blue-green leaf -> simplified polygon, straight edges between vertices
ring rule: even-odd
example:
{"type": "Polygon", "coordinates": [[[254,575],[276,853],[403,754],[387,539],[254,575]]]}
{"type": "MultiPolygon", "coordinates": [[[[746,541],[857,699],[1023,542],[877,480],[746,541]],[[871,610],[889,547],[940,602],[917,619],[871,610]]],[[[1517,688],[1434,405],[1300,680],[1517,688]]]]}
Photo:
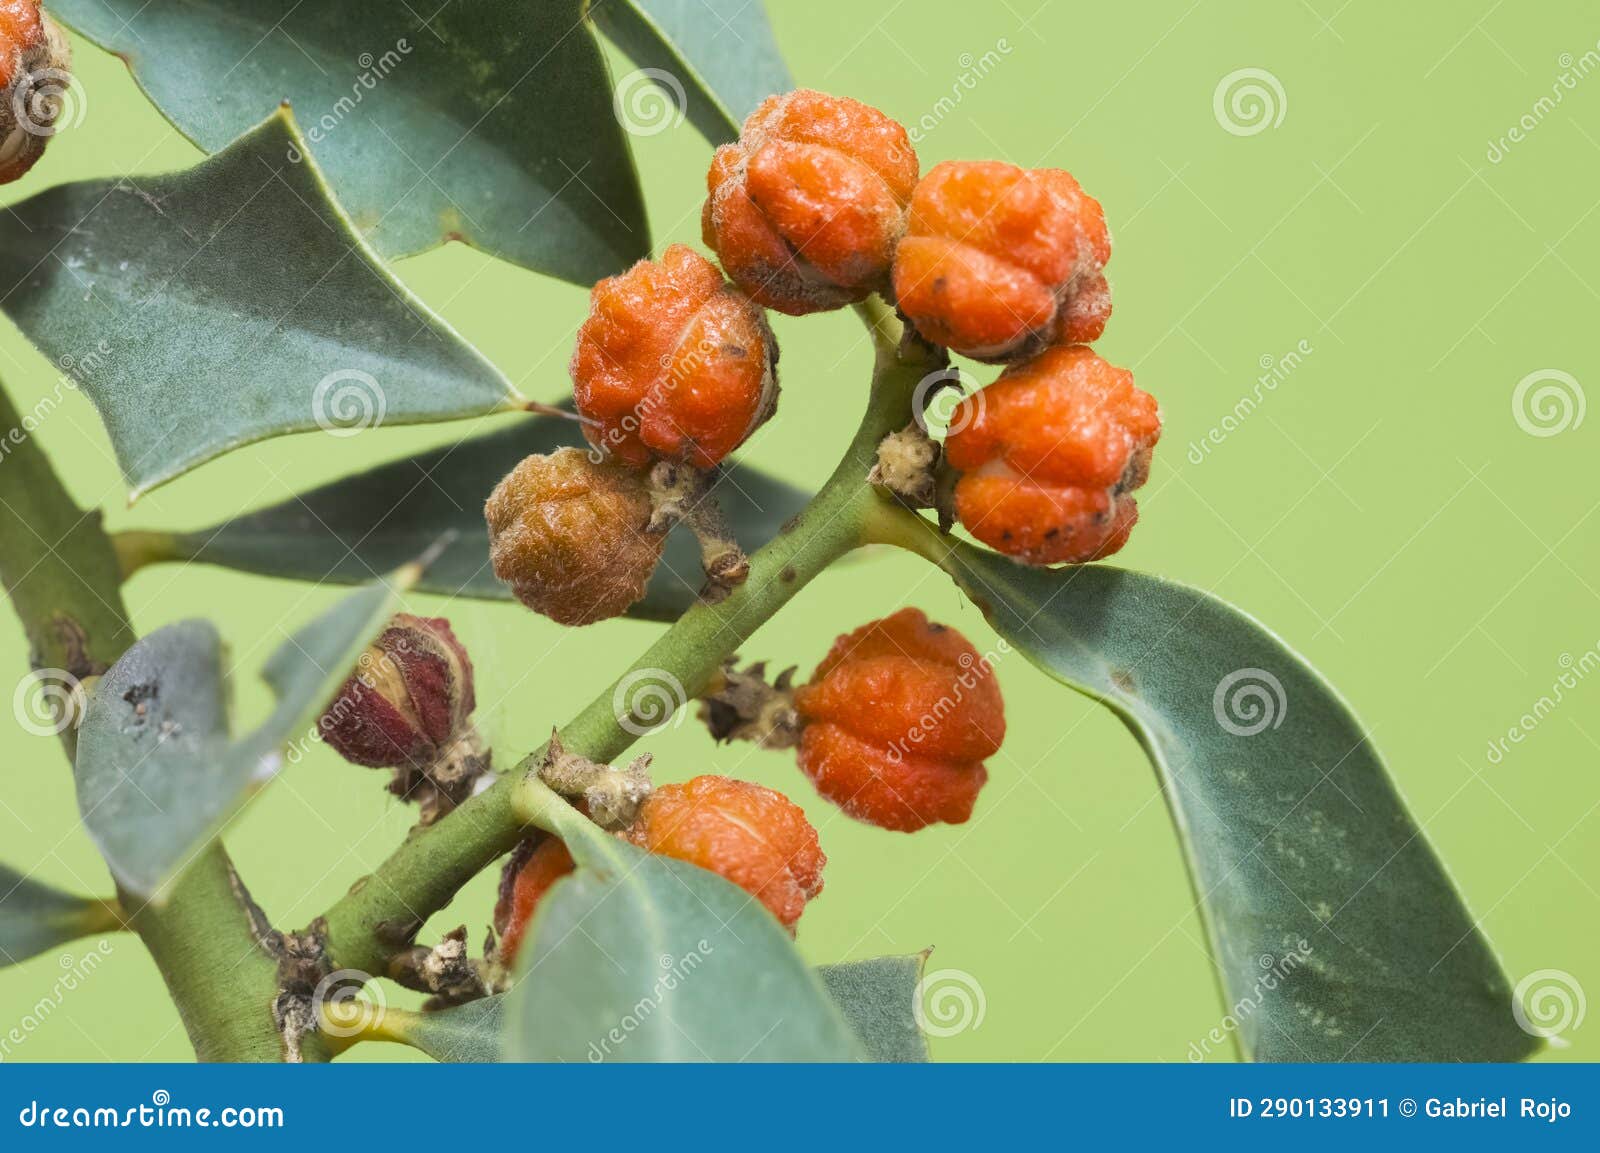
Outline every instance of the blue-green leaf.
{"type": "Polygon", "coordinates": [[[379,0],[51,0],[49,8],[69,25],[127,61],[143,90],[180,131],[207,151],[219,151],[285,100],[293,106],[340,202],[376,248],[391,258],[418,253],[455,237],[526,267],[583,284],[620,270],[650,250],[642,198],[624,131],[613,112],[613,91],[601,48],[583,18],[583,0],[460,0],[411,4],[379,0]]]}
{"type": "Polygon", "coordinates": [[[609,1061],[836,1061],[861,1059],[864,1051],[815,972],[806,966],[790,937],[759,901],[715,874],[678,860],[645,852],[604,833],[540,785],[544,797],[542,821],[559,830],[579,868],[543,895],[520,952],[516,986],[509,995],[507,1053],[511,1060],[609,1061]]]}
{"type": "Polygon", "coordinates": [[[1256,620],[1203,592],[1154,577],[1102,566],[1050,570],[1024,567],[963,544],[930,548],[1003,638],[1049,674],[1113,708],[1142,742],[1159,774],[1189,865],[1239,1043],[1246,1057],[1268,1061],[1513,1061],[1534,1052],[1538,1041],[1515,1024],[1510,988],[1498,961],[1393,784],[1370,735],[1339,695],[1296,653],[1256,620]]]}
{"type": "Polygon", "coordinates": [[[497,370],[403,287],[354,233],[310,163],[292,159],[304,146],[287,113],[278,113],[216,156],[185,172],[131,181],[91,181],[52,188],[0,214],[0,304],[29,339],[59,364],[98,407],[134,496],[237,446],[289,432],[324,428],[338,437],[376,425],[434,421],[521,406],[514,389],[497,370]]]}
{"type": "Polygon", "coordinates": [[[602,31],[640,66],[640,71],[620,79],[617,89],[618,114],[623,123],[643,132],[660,131],[677,112],[685,113],[698,130],[715,144],[735,139],[743,121],[765,97],[793,89],[793,82],[778,50],[761,0],[590,0],[590,14],[602,31]],[[654,103],[642,85],[653,82],[658,88],[654,103]]]}
{"type": "Polygon", "coordinates": [[[80,897],[37,882],[4,865],[0,865],[0,968],[16,964],[52,948],[91,934],[115,931],[123,927],[115,902],[80,897]]]}
{"type": "Polygon", "coordinates": [[[282,747],[298,735],[310,737],[315,718],[349,675],[362,649],[378,632],[395,608],[395,587],[409,583],[410,573],[352,592],[283,643],[267,662],[263,673],[278,697],[275,709],[257,729],[236,740],[229,735],[224,649],[215,627],[205,620],[182,621],[155,631],[134,644],[94,687],[79,733],[75,769],[79,804],[86,827],[122,887],[160,903],[170,882],[226,822],[280,771],[282,747]]]}
{"type": "Polygon", "coordinates": [[[918,1006],[927,953],[910,954],[823,965],[817,970],[826,988],[866,1050],[868,1059],[878,1062],[925,1062],[929,1060],[928,1043],[918,1019],[918,1006]]]}

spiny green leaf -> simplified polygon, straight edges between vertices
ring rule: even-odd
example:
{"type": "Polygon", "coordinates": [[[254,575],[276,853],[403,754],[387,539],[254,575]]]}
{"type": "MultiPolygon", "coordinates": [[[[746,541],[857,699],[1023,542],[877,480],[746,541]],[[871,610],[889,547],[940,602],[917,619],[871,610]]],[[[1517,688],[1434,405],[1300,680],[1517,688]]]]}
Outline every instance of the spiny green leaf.
{"type": "Polygon", "coordinates": [[[292,103],[338,198],[378,250],[391,258],[420,252],[456,237],[520,265],[583,284],[620,270],[649,251],[648,225],[626,137],[613,112],[613,94],[602,50],[582,18],[583,0],[478,0],[410,5],[382,0],[52,0],[50,8],[75,29],[126,60],[143,90],[178,129],[206,151],[220,151],[283,100],[292,103]]]}
{"type": "Polygon", "coordinates": [[[590,14],[602,31],[642,68],[621,80],[617,87],[618,112],[624,123],[646,132],[662,130],[676,109],[686,113],[697,129],[715,144],[735,139],[743,121],[765,97],[792,89],[793,83],[776,44],[760,0],[590,0],[590,14]],[[660,91],[652,96],[641,86],[653,82],[660,91]]]}
{"type": "MultiPolygon", "coordinates": [[[[557,417],[521,418],[507,428],[386,464],[207,528],[184,534],[131,533],[117,539],[130,567],[158,561],[193,560],[273,576],[322,582],[359,583],[398,564],[447,534],[453,534],[417,586],[424,592],[504,600],[511,594],[490,570],[483,504],[497,482],[526,455],[582,442],[575,425],[557,417]]],[[[729,464],[714,490],[743,546],[749,551],[771,539],[806,504],[807,494],[748,466],[729,464]]],[[[703,580],[698,546],[688,529],[675,529],[645,598],[629,612],[631,616],[672,621],[693,603],[703,580]]]]}
{"type": "Polygon", "coordinates": [[[290,432],[325,428],[342,435],[378,424],[441,420],[517,406],[521,398],[498,371],[406,290],[356,237],[310,163],[291,159],[303,145],[286,113],[278,113],[220,154],[183,173],[140,180],[92,181],[53,188],[0,214],[0,308],[95,401],[135,496],[239,445],[290,432]]]}
{"type": "Polygon", "coordinates": [[[1101,566],[1048,570],[1022,567],[996,555],[958,544],[942,562],[1002,636],[1047,673],[1106,704],[1121,716],[1145,746],[1157,770],[1182,841],[1243,1053],[1251,1059],[1277,1061],[1516,1060],[1538,1046],[1514,1021],[1511,992],[1500,964],[1399,796],[1369,735],[1344,701],[1301,657],[1254,619],[1203,592],[1157,578],[1101,566]]]}
{"type": "Polygon", "coordinates": [[[223,645],[215,627],[205,620],[183,621],[157,630],[133,645],[96,685],[80,728],[75,769],[79,803],[86,827],[122,886],[160,903],[168,883],[246,801],[274,778],[281,766],[281,748],[300,733],[309,737],[315,718],[349,675],[362,649],[387,621],[396,601],[394,586],[410,583],[410,573],[352,592],[287,640],[267,661],[265,675],[279,698],[273,711],[258,729],[235,741],[229,734],[223,645]]]}
{"type": "Polygon", "coordinates": [[[32,880],[4,865],[0,865],[0,968],[15,964],[55,947],[87,935],[118,930],[122,925],[113,903],[73,895],[32,880]]]}
{"type": "Polygon", "coordinates": [[[917,1004],[927,956],[926,952],[901,956],[889,956],[822,966],[817,970],[830,996],[838,1004],[856,1036],[860,1039],[870,1060],[881,1062],[925,1062],[929,1060],[928,1042],[917,1019],[917,1004]]]}
{"type": "Polygon", "coordinates": [[[507,1053],[511,1060],[628,1061],[859,1060],[864,1053],[816,974],[806,966],[790,937],[759,901],[715,874],[680,861],[644,851],[602,832],[545,789],[547,811],[574,856],[578,870],[555,884],[541,900],[520,953],[517,985],[509,995],[507,1053]]]}

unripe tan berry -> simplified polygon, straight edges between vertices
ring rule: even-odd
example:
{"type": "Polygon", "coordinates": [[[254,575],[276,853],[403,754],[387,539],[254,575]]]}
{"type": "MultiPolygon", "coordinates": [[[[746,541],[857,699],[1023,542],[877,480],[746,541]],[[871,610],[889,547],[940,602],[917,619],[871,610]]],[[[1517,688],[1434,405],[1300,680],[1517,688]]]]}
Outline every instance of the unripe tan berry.
{"type": "Polygon", "coordinates": [[[40,9],[38,0],[0,0],[0,185],[21,178],[41,156],[64,109],[63,91],[69,82],[70,47],[65,35],[40,9]]]}
{"type": "Polygon", "coordinates": [[[619,615],[643,596],[650,577],[660,560],[667,534],[649,529],[653,505],[643,477],[615,464],[597,463],[576,448],[563,448],[552,454],[528,456],[500,482],[485,504],[493,571],[525,605],[563,625],[582,625],[619,615]]]}

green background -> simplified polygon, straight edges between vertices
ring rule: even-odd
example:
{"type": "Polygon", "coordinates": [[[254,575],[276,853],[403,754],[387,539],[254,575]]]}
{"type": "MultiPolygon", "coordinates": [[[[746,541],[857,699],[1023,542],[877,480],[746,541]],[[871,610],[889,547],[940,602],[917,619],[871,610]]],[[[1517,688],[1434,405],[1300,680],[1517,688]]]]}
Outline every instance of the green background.
{"type": "MultiPolygon", "coordinates": [[[[1599,676],[1582,681],[1496,764],[1487,748],[1600,643],[1593,459],[1600,415],[1549,436],[1530,435],[1513,416],[1512,393],[1528,374],[1555,369],[1600,388],[1593,319],[1600,300],[1600,56],[1600,25],[1584,4],[1188,3],[1097,5],[1017,0],[984,4],[778,0],[771,16],[798,82],[872,102],[921,132],[922,160],[993,157],[1070,169],[1104,205],[1114,233],[1115,316],[1099,349],[1161,400],[1167,426],[1125,564],[1208,588],[1270,623],[1342,689],[1372,729],[1411,804],[1514,980],[1553,968],[1600,996],[1599,676]],[[1225,132],[1212,107],[1219,81],[1240,68],[1266,69],[1282,84],[1281,121],[1249,136],[1225,132]],[[1268,364],[1304,342],[1312,352],[1197,464],[1188,449],[1230,414],[1268,364]],[[1535,127],[1492,163],[1487,150],[1526,114],[1535,127]],[[1534,111],[1565,71],[1578,77],[1553,109],[1534,111]]],[[[805,913],[798,943],[817,962],[936,947],[929,967],[962,971],[982,989],[983,1018],[933,1044],[937,1059],[1180,1060],[1223,1016],[1200,924],[1154,775],[1119,722],[1012,656],[999,662],[1010,728],[972,823],[905,837],[854,824],[814,797],[789,755],[713,746],[692,719],[644,741],[664,779],[717,771],[779,787],[807,807],[830,858],[826,891],[805,913]]],[[[112,527],[194,527],[369,464],[478,431],[489,421],[279,439],[235,453],[127,508],[106,438],[87,400],[70,395],[38,432],[81,503],[105,507],[112,527]]],[[[318,749],[257,800],[227,836],[240,870],[278,926],[302,926],[391,851],[411,819],[373,774],[318,749]]],[[[449,615],[479,665],[480,724],[508,762],[577,710],[655,635],[657,626],[620,621],[570,633],[513,606],[414,597],[415,611],[449,615]]],[[[585,293],[454,247],[400,264],[399,274],[533,397],[558,400],[585,293]]],[[[823,480],[859,413],[871,355],[857,319],[845,313],[775,322],[783,350],[783,404],[744,454],[803,486],[823,480]]],[[[7,1059],[185,1060],[191,1053],[153,965],[133,938],[118,938],[106,963],[64,997],[7,1059]]],[[[139,630],[200,613],[216,619],[232,646],[240,716],[259,716],[267,700],[254,671],[287,630],[330,603],[338,590],[176,566],[142,572],[126,591],[139,630]]],[[[744,655],[812,667],[834,634],[912,603],[991,648],[993,635],[945,579],[911,557],[884,554],[829,572],[756,636],[744,655]]],[[[68,772],[54,739],[32,736],[1,712],[0,858],[70,890],[106,891],[106,874],[78,825],[68,772]]],[[[0,204],[64,180],[186,167],[198,154],[145,102],[118,61],[77,43],[83,119],[0,204]]],[[[636,142],[657,242],[696,242],[708,145],[687,124],[636,142]]],[[[54,992],[64,960],[57,952],[0,973],[0,1035],[54,992]]],[[[0,372],[22,411],[57,388],[54,368],[7,326],[0,334],[0,372]]],[[[491,872],[433,922],[482,934],[494,895],[491,872]]],[[[1550,1058],[1600,1059],[1599,1020],[1568,1032],[1550,1058]]],[[[22,632],[0,613],[9,690],[26,668],[22,632]]],[[[389,1046],[359,1055],[407,1058],[389,1046]]]]}

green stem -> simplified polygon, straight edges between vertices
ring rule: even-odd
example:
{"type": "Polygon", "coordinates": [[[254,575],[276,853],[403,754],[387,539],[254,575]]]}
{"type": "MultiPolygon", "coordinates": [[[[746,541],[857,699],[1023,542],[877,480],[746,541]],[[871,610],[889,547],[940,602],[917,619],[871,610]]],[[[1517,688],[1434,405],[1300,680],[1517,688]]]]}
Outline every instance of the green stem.
{"type": "Polygon", "coordinates": [[[964,551],[976,551],[967,543],[943,533],[926,518],[895,502],[881,501],[875,506],[864,527],[866,539],[869,543],[895,546],[919,556],[952,576],[958,572],[952,558],[964,551]]]}
{"type": "Polygon", "coordinates": [[[162,531],[127,530],[111,534],[110,539],[118,565],[121,578],[124,582],[134,574],[150,564],[187,559],[174,534],[162,531]]]}
{"type": "MultiPolygon", "coordinates": [[[[0,464],[0,578],[28,635],[33,667],[63,670],[79,680],[103,673],[135,639],[121,595],[118,559],[102,527],[99,511],[83,512],[77,507],[5,391],[0,388],[0,436],[6,437],[0,464]]],[[[122,910],[155,959],[201,1060],[278,1060],[283,1056],[270,1008],[277,991],[276,967],[261,947],[252,926],[252,907],[220,842],[205,850],[174,886],[166,903],[159,908],[122,896],[120,907],[104,903],[107,927],[122,925],[122,910]],[[240,1003],[253,1007],[240,1014],[240,1003]]],[[[69,758],[75,754],[75,731],[70,725],[61,733],[69,758]]]]}
{"type": "MultiPolygon", "coordinates": [[[[903,340],[900,321],[875,297],[858,308],[874,340],[875,362],[871,395],[861,424],[831,477],[799,516],[750,558],[749,578],[718,604],[694,604],[620,676],[559,731],[565,748],[597,761],[612,762],[665,716],[647,710],[663,688],[681,708],[705,690],[729,656],[815,577],[866,539],[866,527],[885,500],[865,482],[880,440],[909,421],[912,392],[929,371],[939,367],[935,353],[903,340]]],[[[419,831],[326,913],[328,951],[337,966],[376,974],[386,972],[390,956],[410,944],[426,917],[446,906],[461,886],[511,848],[526,830],[527,816],[515,801],[518,784],[537,764],[545,749],[531,753],[494,785],[431,827],[419,831]]]]}

